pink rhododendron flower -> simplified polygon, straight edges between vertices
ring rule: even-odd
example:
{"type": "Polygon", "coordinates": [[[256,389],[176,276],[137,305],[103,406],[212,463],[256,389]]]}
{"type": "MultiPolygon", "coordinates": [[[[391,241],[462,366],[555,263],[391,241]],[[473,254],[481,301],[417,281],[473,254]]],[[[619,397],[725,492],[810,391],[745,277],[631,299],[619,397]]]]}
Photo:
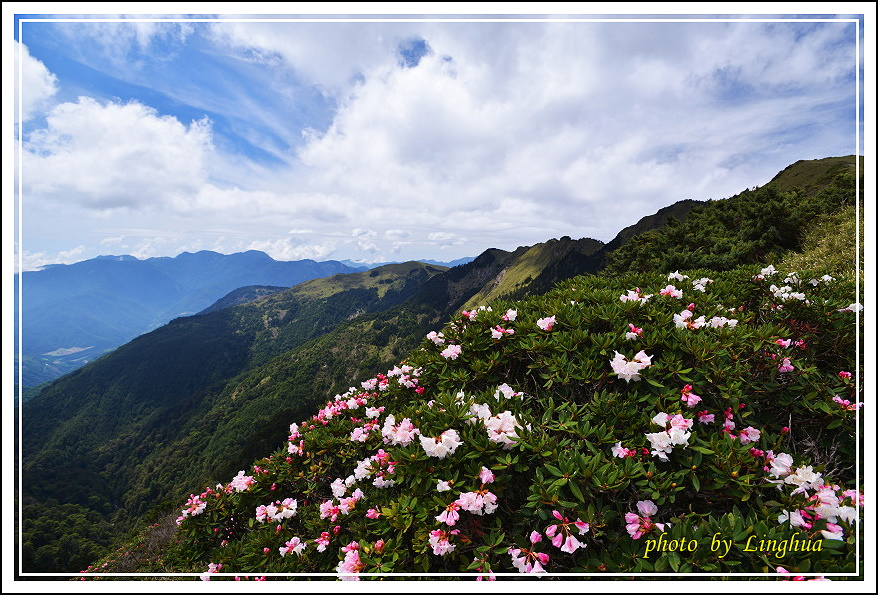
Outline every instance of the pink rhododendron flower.
{"type": "Polygon", "coordinates": [[[436,331],[432,331],[425,336],[436,345],[441,345],[445,343],[444,335],[441,332],[437,333],[436,331]]]}
{"type": "Polygon", "coordinates": [[[758,441],[761,435],[760,430],[752,427],[748,427],[741,430],[738,437],[742,445],[758,441]]]}
{"type": "Polygon", "coordinates": [[[313,541],[317,544],[317,551],[320,552],[326,551],[325,550],[328,545],[330,541],[330,536],[329,532],[324,531],[318,538],[313,541]]]}
{"type": "Polygon", "coordinates": [[[438,437],[429,437],[421,435],[420,438],[421,445],[427,455],[439,458],[445,458],[454,453],[457,448],[462,442],[455,429],[449,429],[444,432],[438,437]]]}
{"type": "MultiPolygon", "coordinates": [[[[517,568],[521,573],[533,573],[537,574],[546,572],[544,566],[548,563],[550,558],[548,554],[541,552],[537,552],[533,549],[519,548],[511,547],[507,550],[511,557],[513,566],[517,568]]],[[[538,542],[532,541],[532,545],[538,542]]]]}
{"type": "Polygon", "coordinates": [[[432,548],[434,556],[435,555],[443,556],[457,548],[455,544],[450,543],[450,537],[459,533],[458,529],[446,532],[438,529],[431,531],[429,539],[429,544],[432,548]]]}
{"type": "Polygon", "coordinates": [[[661,426],[665,426],[665,430],[660,432],[646,434],[647,439],[650,441],[652,448],[651,454],[659,457],[662,461],[666,461],[674,446],[679,445],[684,447],[688,447],[688,440],[691,435],[690,429],[693,423],[693,420],[685,418],[679,414],[672,416],[662,412],[656,415],[651,422],[661,426]]]}
{"type": "Polygon", "coordinates": [[[839,377],[843,379],[848,380],[852,378],[852,374],[850,372],[844,371],[840,371],[838,374],[839,377]]]}
{"type": "Polygon", "coordinates": [[[465,310],[461,312],[461,315],[466,318],[470,321],[474,321],[476,319],[477,315],[477,311],[475,310],[469,311],[465,311],[465,310]]]}
{"type": "Polygon", "coordinates": [[[572,533],[571,526],[576,528],[579,535],[583,535],[589,531],[589,525],[579,519],[572,521],[565,517],[558,511],[554,509],[553,516],[561,522],[548,526],[545,532],[546,536],[551,539],[552,544],[566,553],[572,553],[581,547],[586,547],[586,545],[580,542],[572,533]]]}
{"type": "Polygon", "coordinates": [[[493,339],[498,340],[502,338],[506,334],[512,335],[515,331],[512,329],[503,329],[500,325],[496,325],[496,327],[490,331],[493,339]]]}
{"type": "Polygon", "coordinates": [[[712,423],[714,420],[714,414],[710,414],[707,410],[697,413],[699,423],[712,423]]]}
{"type": "Polygon", "coordinates": [[[371,508],[369,509],[368,509],[365,515],[368,518],[372,519],[376,519],[380,517],[381,516],[381,512],[376,509],[372,508],[371,508]]]}
{"type": "Polygon", "coordinates": [[[619,458],[632,457],[637,455],[637,451],[635,450],[624,447],[621,446],[621,441],[619,441],[611,448],[611,452],[614,456],[619,458]]]}
{"type": "Polygon", "coordinates": [[[782,363],[778,365],[778,371],[782,373],[791,372],[795,369],[791,363],[789,358],[783,358],[782,363]]]}
{"type": "Polygon", "coordinates": [[[299,537],[294,537],[286,542],[283,546],[279,548],[280,554],[282,557],[291,552],[301,556],[302,552],[306,548],[306,543],[302,542],[299,537]]]}
{"type": "Polygon", "coordinates": [[[349,549],[341,548],[345,553],[345,558],[338,564],[336,571],[344,576],[339,577],[343,580],[361,580],[355,574],[360,572],[365,566],[365,564],[361,562],[359,555],[358,548],[349,549]]]}
{"type": "MultiPolygon", "coordinates": [[[[200,577],[202,581],[211,581],[209,574],[218,573],[222,569],[222,564],[210,563],[207,572],[208,574],[204,574],[200,577]]],[[[106,564],[103,565],[106,566],[106,564]]]]}
{"type": "Polygon", "coordinates": [[[461,354],[462,348],[460,345],[450,345],[439,354],[445,358],[454,360],[461,354]]]}
{"type": "Polygon", "coordinates": [[[416,435],[420,433],[414,426],[409,418],[405,418],[397,425],[394,417],[391,413],[385,420],[382,430],[383,439],[385,444],[407,446],[409,445],[416,435]]]}
{"type": "Polygon", "coordinates": [[[848,399],[843,399],[838,396],[833,397],[833,401],[837,403],[845,410],[850,411],[854,411],[861,407],[863,403],[852,404],[848,399]]]}
{"type": "Polygon", "coordinates": [[[660,290],[660,295],[663,295],[679,299],[681,299],[683,296],[682,290],[678,289],[672,285],[667,285],[664,289],[660,290]]]}
{"type": "Polygon", "coordinates": [[[640,381],[640,371],[651,365],[651,357],[641,350],[630,360],[616,350],[615,357],[609,362],[614,373],[621,378],[628,382],[632,380],[636,381],[640,381]]]}
{"type": "Polygon", "coordinates": [[[555,323],[556,323],[555,316],[550,317],[542,318],[537,321],[537,326],[541,329],[545,331],[551,331],[555,323]]]}
{"type": "Polygon", "coordinates": [[[437,521],[446,523],[447,525],[452,526],[459,520],[459,511],[461,507],[456,501],[448,505],[444,511],[435,517],[437,521]]]}
{"type": "Polygon", "coordinates": [[[681,391],[681,399],[687,406],[691,408],[696,406],[702,399],[701,397],[693,393],[693,388],[690,384],[686,384],[681,391]]]}
{"type": "Polygon", "coordinates": [[[709,324],[712,328],[720,328],[726,326],[732,328],[736,326],[738,322],[736,319],[730,319],[726,317],[722,316],[715,316],[710,319],[709,324]]]}
{"type": "Polygon", "coordinates": [[[502,444],[504,449],[510,449],[515,444],[515,440],[518,438],[516,430],[520,425],[511,412],[507,410],[499,414],[484,418],[483,422],[487,431],[489,439],[493,442],[502,444]]]}
{"type": "Polygon", "coordinates": [[[485,489],[472,492],[461,493],[459,497],[455,502],[461,509],[477,515],[489,514],[493,514],[498,507],[496,495],[485,489]]]}
{"type": "Polygon", "coordinates": [[[664,524],[660,523],[654,523],[651,518],[658,510],[654,503],[650,500],[636,502],[639,514],[630,512],[625,514],[626,528],[632,539],[638,539],[644,535],[651,532],[655,529],[664,532],[664,524]]]}
{"type": "Polygon", "coordinates": [[[626,340],[635,340],[642,335],[643,329],[635,326],[635,325],[629,323],[630,331],[626,333],[626,340]]]}
{"type": "Polygon", "coordinates": [[[512,322],[516,320],[517,315],[517,311],[512,309],[508,309],[506,313],[501,316],[502,320],[508,322],[512,322]]]}
{"type": "Polygon", "coordinates": [[[484,484],[492,483],[495,479],[495,475],[486,467],[482,467],[478,476],[481,482],[484,484]]]}
{"type": "Polygon", "coordinates": [[[673,316],[674,323],[677,328],[687,328],[691,330],[698,329],[705,325],[705,320],[704,316],[700,316],[696,319],[693,319],[693,313],[687,309],[673,316]]]}
{"type": "Polygon", "coordinates": [[[238,492],[243,491],[249,490],[255,481],[253,477],[244,475],[244,470],[238,472],[237,476],[230,482],[229,486],[238,492]]]}
{"type": "Polygon", "coordinates": [[[652,294],[648,295],[645,295],[641,292],[640,288],[636,288],[636,290],[628,290],[625,295],[620,296],[620,301],[624,302],[633,301],[639,303],[644,303],[648,301],[652,296],[652,294]]]}

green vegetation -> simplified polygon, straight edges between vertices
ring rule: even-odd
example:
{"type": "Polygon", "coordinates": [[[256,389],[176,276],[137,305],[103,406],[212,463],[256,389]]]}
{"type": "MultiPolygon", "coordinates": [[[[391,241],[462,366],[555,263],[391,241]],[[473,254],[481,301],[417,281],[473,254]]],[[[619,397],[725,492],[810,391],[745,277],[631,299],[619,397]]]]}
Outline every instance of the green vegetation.
{"type": "Polygon", "coordinates": [[[854,376],[860,374],[854,356],[857,317],[848,307],[854,297],[854,274],[825,279],[818,271],[800,271],[800,280],[787,281],[801,297],[771,289],[789,274],[744,266],[729,272],[687,271],[688,279],[673,278],[684,295],[659,295],[670,279],[661,273],[573,278],[545,295],[514,302],[496,302],[473,315],[460,315],[442,329],[444,344],[425,341],[400,366],[330,400],[315,416],[299,417],[282,445],[220,488],[209,488],[186,503],[177,536],[164,552],[163,563],[178,571],[247,574],[314,572],[485,572],[643,572],[774,573],[779,567],[792,573],[853,572],[858,538],[856,432],[854,376]],[[662,540],[689,544],[687,551],[648,555],[662,540]],[[652,297],[646,300],[620,301],[635,286],[652,297]],[[445,453],[433,438],[454,429],[445,453]],[[497,324],[516,333],[492,338],[497,324]],[[641,365],[615,368],[617,356],[641,365]],[[625,337],[631,326],[642,329],[636,338],[625,337]],[[710,544],[729,543],[724,556],[710,544]],[[444,350],[450,345],[461,346],[457,357],[444,350]],[[296,514],[283,516],[284,504],[296,514]]]}
{"type": "Polygon", "coordinates": [[[664,227],[641,234],[610,254],[606,273],[704,268],[718,271],[729,270],[739,265],[776,261],[788,252],[801,250],[805,231],[815,218],[835,213],[855,203],[855,177],[849,173],[837,174],[831,184],[812,194],[799,191],[783,192],[775,188],[784,184],[770,184],[762,188],[745,191],[731,198],[694,207],[683,221],[669,219],[664,227]]]}
{"type": "MultiPolygon", "coordinates": [[[[467,265],[448,270],[413,263],[312,281],[252,302],[202,316],[178,319],[49,387],[24,408],[25,570],[47,569],[37,552],[70,528],[46,523],[53,499],[116,524],[117,534],[138,526],[138,540],[95,565],[108,571],[132,568],[142,571],[204,571],[210,561],[240,573],[335,570],[342,539],[363,540],[362,558],[379,569],[459,571],[484,554],[488,568],[512,570],[508,547],[528,547],[528,531],[554,522],[553,510],[589,523],[587,557],[554,551],[552,571],[608,568],[628,572],[658,568],[630,557],[645,543],[628,538],[622,517],[648,498],[660,508],[655,521],[669,524],[668,537],[757,530],[784,539],[798,532],[776,522],[781,510],[805,506],[800,495],[778,494],[750,448],[792,453],[796,468],[810,466],[828,480],[853,488],[853,414],[830,399],[859,400],[839,371],[859,372],[853,357],[854,314],[840,310],[854,302],[853,177],[836,174],[829,185],[809,195],[764,187],[723,201],[686,205],[681,221],[665,210],[664,224],[609,252],[592,240],[556,240],[510,253],[491,249],[467,265]],[[277,538],[317,539],[325,528],[315,506],[331,497],[330,482],[351,475],[354,464],[381,449],[380,426],[365,443],[351,442],[349,434],[365,420],[362,408],[306,433],[305,456],[286,462],[286,445],[268,460],[259,459],[289,437],[291,420],[305,422],[330,395],[343,393],[403,360],[418,369],[422,395],[393,381],[391,390],[364,397],[401,421],[406,416],[431,437],[454,425],[464,440],[458,458],[435,460],[417,446],[382,446],[399,459],[399,488],[382,491],[358,482],[367,494],[325,552],[279,557],[277,538]],[[486,465],[498,476],[490,487],[503,503],[495,515],[470,515],[455,555],[437,556],[427,544],[440,509],[434,480],[455,478],[456,497],[486,465]],[[714,425],[696,423],[686,448],[674,448],[668,463],[648,454],[616,459],[609,449],[618,441],[633,449],[650,446],[645,436],[660,429],[649,421],[660,411],[692,418],[703,408],[717,416],[714,425]],[[228,479],[254,461],[271,475],[257,474],[253,489],[224,495],[203,514],[188,518],[167,552],[160,545],[170,538],[166,510],[180,510],[186,495],[228,479]],[[495,415],[507,408],[519,421],[521,442],[508,450],[485,438],[485,427],[465,422],[471,404],[486,403],[495,415]],[[298,499],[300,511],[276,536],[252,519],[256,508],[282,496],[298,499]],[[654,362],[639,381],[623,382],[608,364],[617,350],[629,357],[643,348],[654,362]],[[677,329],[672,320],[692,301],[696,317],[726,316],[740,321],[734,328],[677,329]],[[767,262],[797,276],[786,284],[808,295],[809,303],[785,302],[768,287],[784,284],[785,273],[754,282],[753,277],[767,262]],[[727,406],[738,431],[749,425],[760,430],[760,438],[745,448],[719,431],[727,406]],[[464,351],[458,359],[446,359],[424,335],[454,318],[442,333],[464,351]],[[705,400],[694,410],[679,402],[686,383],[705,400]],[[618,300],[635,287],[654,295],[645,305],[618,300]],[[456,313],[505,295],[469,322],[456,313]],[[509,400],[494,393],[503,382],[528,396],[509,400]],[[609,253],[611,275],[570,278],[597,269],[609,253]],[[674,282],[684,290],[684,302],[658,292],[674,282]],[[228,550],[210,537],[239,529],[228,550]],[[540,330],[535,321],[554,314],[558,322],[551,331],[540,330]],[[691,278],[681,284],[662,275],[683,268],[691,278]],[[645,329],[637,341],[627,341],[628,323],[645,329]],[[806,347],[782,347],[772,341],[790,338],[806,347]],[[691,283],[700,277],[711,277],[702,294],[691,283]],[[366,520],[364,510],[375,506],[385,516],[366,520]],[[509,307],[519,312],[510,324],[499,317],[509,307]],[[491,338],[497,324],[516,333],[491,338]],[[779,371],[788,356],[795,371],[779,371]],[[383,538],[386,555],[372,549],[383,538]]],[[[841,524],[845,544],[783,566],[799,573],[850,567],[856,525],[841,524]]],[[[766,571],[765,558],[746,554],[721,563],[708,557],[662,562],[669,571],[766,571]]],[[[100,523],[92,534],[75,528],[77,551],[105,551],[109,543],[100,523]]],[[[83,570],[78,557],[62,558],[68,570],[83,570]]]]}

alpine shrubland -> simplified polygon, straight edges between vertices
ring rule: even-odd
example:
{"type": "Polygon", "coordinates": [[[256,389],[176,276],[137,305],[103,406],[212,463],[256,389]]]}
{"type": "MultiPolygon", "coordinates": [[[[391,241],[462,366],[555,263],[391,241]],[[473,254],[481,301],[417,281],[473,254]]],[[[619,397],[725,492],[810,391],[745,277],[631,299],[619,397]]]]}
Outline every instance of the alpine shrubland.
{"type": "Polygon", "coordinates": [[[293,421],[288,441],[225,483],[210,487],[181,504],[177,530],[160,563],[161,570],[204,573],[203,578],[284,573],[337,573],[344,578],[364,578],[371,573],[464,573],[485,578],[511,573],[856,573],[861,470],[856,469],[859,371],[855,357],[857,332],[862,330],[852,273],[777,270],[772,266],[742,266],[726,272],[695,271],[570,278],[545,295],[463,311],[396,367],[332,398],[310,418],[293,421]]]}

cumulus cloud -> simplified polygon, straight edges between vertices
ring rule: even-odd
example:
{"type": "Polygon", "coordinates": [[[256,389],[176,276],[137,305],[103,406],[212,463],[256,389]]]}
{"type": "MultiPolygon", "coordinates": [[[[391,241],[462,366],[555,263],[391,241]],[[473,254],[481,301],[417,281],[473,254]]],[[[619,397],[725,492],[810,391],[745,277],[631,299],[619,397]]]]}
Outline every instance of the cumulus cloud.
{"type": "MultiPolygon", "coordinates": [[[[853,89],[842,86],[854,68],[842,27],[831,26],[804,31],[794,26],[713,23],[709,24],[555,24],[447,26],[435,23],[421,31],[433,51],[414,68],[401,68],[390,59],[369,69],[342,103],[330,128],[323,135],[313,135],[298,156],[308,168],[309,182],[376,206],[369,210],[375,219],[395,211],[426,227],[451,221],[455,227],[530,226],[537,220],[548,230],[610,239],[615,232],[654,210],[658,196],[663,206],[681,198],[728,197],[748,184],[732,174],[728,158],[739,151],[758,156],[743,175],[769,176],[791,161],[782,133],[815,124],[828,105],[851,99],[853,89]],[[621,198],[635,209],[607,209],[621,198]],[[669,144],[680,149],[662,151],[669,144]]],[[[826,129],[819,135],[835,143],[839,136],[826,129]]]]}
{"type": "Polygon", "coordinates": [[[331,241],[319,243],[303,244],[297,243],[289,239],[285,239],[253,241],[246,246],[245,250],[258,250],[266,253],[276,260],[287,260],[287,261],[308,259],[320,261],[328,259],[336,249],[336,243],[331,241]]]}
{"type": "MultiPolygon", "coordinates": [[[[44,64],[31,56],[27,46],[15,40],[14,44],[16,55],[16,65],[20,65],[22,82],[20,121],[25,122],[39,114],[47,106],[49,99],[56,94],[58,89],[56,76],[48,70],[44,64]]],[[[16,104],[18,103],[18,93],[14,93],[16,104]]]]}
{"type": "MultiPolygon", "coordinates": [[[[107,29],[106,52],[146,61],[161,40],[174,48],[194,35],[218,57],[216,86],[155,84],[154,88],[188,105],[239,118],[185,123],[138,103],[101,102],[86,98],[54,107],[43,129],[28,133],[24,163],[26,195],[42,201],[84,207],[92,211],[154,213],[153,223],[193,234],[228,229],[232,249],[262,249],[281,259],[396,255],[428,258],[437,247],[461,247],[458,256],[473,255],[488,247],[512,248],[564,235],[609,240],[622,228],[682,198],[722,198],[764,181],[795,160],[851,153],[852,134],[840,124],[850,121],[855,70],[850,25],[835,23],[484,23],[238,23],[226,21],[189,29],[135,27],[107,29]],[[233,136],[271,156],[263,161],[231,149],[233,136]]],[[[45,77],[33,86],[37,95],[51,88],[45,77]]],[[[144,79],[119,77],[143,85],[144,79]]]]}
{"type": "MultiPolygon", "coordinates": [[[[21,252],[21,262],[20,271],[31,271],[38,270],[47,265],[54,264],[71,264],[82,260],[86,249],[85,245],[80,245],[70,249],[52,253],[44,251],[36,252],[30,252],[26,250],[21,252]]],[[[19,264],[17,259],[15,263],[16,272],[19,272],[19,264]]]]}
{"type": "Polygon", "coordinates": [[[171,117],[158,115],[155,110],[139,103],[102,103],[87,97],[80,97],[76,103],[64,103],[57,106],[47,115],[47,127],[32,132],[25,141],[24,184],[28,196],[68,201],[92,209],[137,208],[170,205],[178,208],[189,203],[206,182],[204,163],[212,149],[210,123],[205,119],[186,125],[171,117]]]}

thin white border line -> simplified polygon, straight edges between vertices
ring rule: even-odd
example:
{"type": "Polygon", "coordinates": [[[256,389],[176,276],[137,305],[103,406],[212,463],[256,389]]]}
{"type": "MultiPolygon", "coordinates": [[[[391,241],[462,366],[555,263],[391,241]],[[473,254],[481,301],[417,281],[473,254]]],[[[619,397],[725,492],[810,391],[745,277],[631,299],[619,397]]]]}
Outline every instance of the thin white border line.
{"type": "Polygon", "coordinates": [[[498,577],[537,578],[545,576],[559,577],[616,576],[671,576],[675,577],[702,576],[721,576],[725,577],[744,576],[767,577],[814,576],[859,576],[859,573],[822,573],[818,572],[806,573],[779,573],[775,572],[757,573],[683,573],[675,572],[631,573],[600,572],[596,573],[559,573],[547,572],[543,573],[497,572],[441,573],[416,572],[394,573],[383,573],[371,572],[351,573],[347,572],[339,573],[289,573],[246,571],[235,573],[213,573],[205,571],[198,573],[90,573],[86,572],[72,573],[28,573],[27,577],[46,576],[66,576],[83,578],[165,576],[172,577],[232,577],[253,576],[281,577],[296,576],[346,577],[359,576],[392,576],[396,577],[405,576],[421,577],[425,576],[452,577],[456,576],[463,577],[493,576],[498,577]]]}
{"type": "MultiPolygon", "coordinates": [[[[16,388],[18,433],[17,440],[18,469],[16,490],[18,510],[18,573],[23,575],[23,443],[23,344],[22,340],[23,332],[23,245],[22,241],[23,221],[23,138],[22,122],[23,102],[23,46],[19,40],[17,56],[17,68],[18,100],[14,115],[18,136],[17,141],[18,177],[16,202],[18,209],[14,238],[17,248],[18,274],[18,307],[15,314],[18,322],[16,340],[19,358],[16,373],[18,384],[16,388]]],[[[18,23],[18,40],[22,39],[22,21],[18,23]]]]}
{"type": "Polygon", "coordinates": [[[18,22],[77,23],[169,22],[204,23],[224,22],[245,23],[329,23],[348,22],[371,23],[420,23],[424,22],[459,23],[472,23],[476,22],[497,23],[651,23],[662,22],[723,23],[767,23],[784,22],[795,23],[808,22],[831,23],[838,22],[859,23],[859,19],[847,18],[755,18],[737,19],[719,18],[715,19],[703,18],[631,19],[618,18],[602,19],[597,18],[581,19],[568,19],[552,18],[544,19],[532,18],[526,19],[476,18],[442,19],[406,18],[394,19],[377,19],[373,18],[363,19],[348,18],[340,19],[321,19],[309,18],[297,19],[281,18],[277,19],[267,18],[238,19],[228,18],[196,18],[188,19],[177,17],[167,18],[48,18],[44,19],[22,18],[18,22]]]}
{"type": "MultiPolygon", "coordinates": [[[[807,18],[767,19],[682,19],[678,18],[628,19],[386,19],[238,19],[232,18],[193,19],[175,18],[56,19],[18,18],[18,43],[23,43],[22,23],[78,23],[177,22],[209,23],[214,22],[275,22],[279,23],[398,22],[446,22],[450,23],[489,22],[516,23],[642,23],[669,22],[696,23],[799,23],[803,22],[826,23],[855,23],[856,105],[855,155],[857,233],[855,238],[856,252],[856,270],[859,274],[860,226],[860,47],[860,19],[807,18]]],[[[124,576],[136,577],[155,576],[188,577],[215,576],[243,576],[233,573],[24,573],[23,541],[21,537],[23,515],[21,494],[22,482],[22,435],[23,431],[22,404],[22,366],[19,360],[18,371],[18,450],[19,454],[18,481],[19,494],[18,503],[19,521],[18,558],[19,574],[24,577],[55,576],[85,577],[124,576]]],[[[548,572],[537,575],[523,575],[519,573],[413,573],[357,573],[361,576],[504,576],[536,578],[543,576],[567,577],[620,576],[734,576],[781,577],[787,574],[769,573],[666,573],[662,572],[642,573],[558,573],[548,572]]],[[[23,216],[23,136],[21,132],[22,86],[22,52],[18,51],[18,104],[15,115],[18,126],[18,207],[17,228],[19,281],[18,285],[19,309],[16,323],[19,354],[22,348],[21,315],[23,271],[22,244],[23,216]]],[[[857,534],[856,573],[797,573],[796,576],[860,576],[861,540],[857,534]]],[[[251,573],[260,576],[306,577],[311,576],[330,577],[357,576],[345,573],[251,573]]],[[[856,312],[856,363],[860,370],[860,312],[856,312]]],[[[860,454],[857,448],[856,461],[857,492],[860,492],[860,454]]],[[[860,274],[855,279],[858,303],[860,298],[860,274]]],[[[857,409],[857,441],[861,438],[859,434],[859,409],[857,409]]],[[[858,396],[861,376],[858,372],[856,382],[858,396]]],[[[859,508],[859,498],[855,506],[859,508]]]]}
{"type": "MultiPolygon", "coordinates": [[[[861,130],[861,82],[860,73],[862,65],[860,59],[861,55],[860,38],[860,22],[858,18],[856,26],[856,106],[855,188],[856,234],[855,241],[856,248],[854,269],[857,273],[855,279],[856,293],[856,303],[862,304],[863,298],[862,293],[860,262],[860,251],[862,247],[860,242],[861,224],[860,194],[861,190],[861,167],[860,162],[861,130]]],[[[860,504],[859,494],[865,489],[864,480],[861,476],[861,469],[863,464],[862,457],[864,450],[864,436],[860,436],[861,407],[858,407],[855,412],[857,447],[855,453],[856,467],[855,474],[856,480],[857,500],[855,504],[858,513],[862,514],[863,508],[860,504]]],[[[857,366],[856,395],[859,400],[863,386],[865,369],[861,347],[862,335],[860,330],[863,313],[860,308],[855,314],[856,362],[857,366]]],[[[863,541],[866,535],[865,523],[857,522],[856,545],[856,568],[859,573],[864,573],[865,568],[861,568],[861,559],[864,563],[863,541]]]]}

